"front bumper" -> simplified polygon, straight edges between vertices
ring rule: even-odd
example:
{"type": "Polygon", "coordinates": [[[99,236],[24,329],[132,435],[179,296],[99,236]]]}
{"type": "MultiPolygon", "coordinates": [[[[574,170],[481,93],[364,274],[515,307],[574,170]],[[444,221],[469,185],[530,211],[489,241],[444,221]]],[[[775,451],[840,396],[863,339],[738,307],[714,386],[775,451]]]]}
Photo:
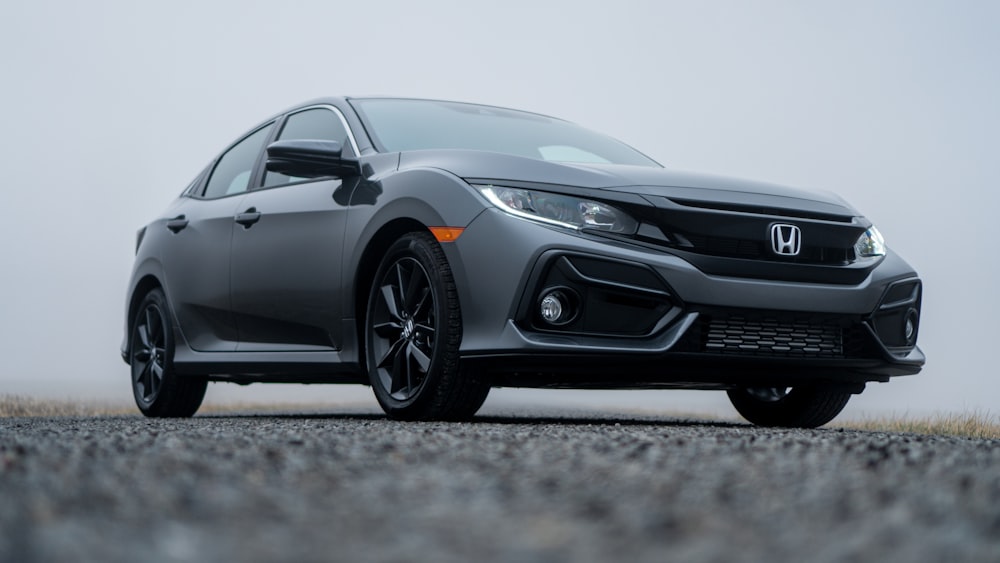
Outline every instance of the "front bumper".
{"type": "Polygon", "coordinates": [[[457,282],[463,314],[464,333],[461,351],[464,361],[494,375],[497,383],[523,386],[664,387],[724,388],[739,385],[788,385],[796,381],[860,383],[920,372],[925,357],[915,343],[920,304],[920,283],[913,269],[891,251],[860,284],[791,282],[708,275],[677,255],[619,241],[552,228],[489,209],[475,220],[456,243],[444,245],[457,282]],[[546,326],[535,313],[542,293],[554,286],[570,288],[583,308],[579,319],[560,327],[546,326]],[[911,337],[902,336],[906,319],[914,325],[911,337]]]}

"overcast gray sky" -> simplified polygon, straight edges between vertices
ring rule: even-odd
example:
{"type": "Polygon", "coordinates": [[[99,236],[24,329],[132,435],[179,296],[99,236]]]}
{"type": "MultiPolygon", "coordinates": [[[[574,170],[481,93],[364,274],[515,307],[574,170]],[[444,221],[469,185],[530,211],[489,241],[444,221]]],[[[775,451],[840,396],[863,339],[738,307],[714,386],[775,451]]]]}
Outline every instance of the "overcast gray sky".
{"type": "MultiPolygon", "coordinates": [[[[217,152],[256,122],[292,104],[327,94],[388,94],[463,100],[519,108],[562,117],[622,139],[669,166],[765,180],[838,193],[866,213],[926,281],[921,345],[930,359],[923,374],[869,387],[847,412],[1000,411],[1000,378],[991,360],[1000,333],[998,275],[1000,150],[1000,1],[900,1],[522,2],[363,1],[209,2],[53,1],[7,2],[0,10],[0,105],[3,109],[0,148],[6,186],[0,225],[0,393],[130,400],[127,366],[119,358],[124,296],[137,229],[158,214],[217,152]]],[[[672,407],[725,404],[722,394],[650,393],[608,395],[624,404],[635,401],[672,407]]],[[[307,388],[322,401],[368,393],[331,386],[307,388]]],[[[571,393],[514,396],[554,404],[584,396],[571,393]]],[[[209,396],[222,399],[242,393],[234,386],[214,385],[209,396]]]]}

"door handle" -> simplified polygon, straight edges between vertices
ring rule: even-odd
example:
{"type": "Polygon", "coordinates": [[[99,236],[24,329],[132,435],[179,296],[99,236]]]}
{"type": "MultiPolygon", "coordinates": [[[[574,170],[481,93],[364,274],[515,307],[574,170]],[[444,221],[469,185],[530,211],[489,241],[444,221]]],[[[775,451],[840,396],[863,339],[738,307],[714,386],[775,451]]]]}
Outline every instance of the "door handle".
{"type": "Polygon", "coordinates": [[[248,228],[257,222],[261,218],[261,213],[257,211],[255,207],[251,207],[242,213],[236,215],[234,221],[244,226],[244,228],[248,228]]]}
{"type": "Polygon", "coordinates": [[[166,225],[168,229],[174,233],[177,233],[186,228],[189,222],[183,214],[167,221],[166,225]]]}

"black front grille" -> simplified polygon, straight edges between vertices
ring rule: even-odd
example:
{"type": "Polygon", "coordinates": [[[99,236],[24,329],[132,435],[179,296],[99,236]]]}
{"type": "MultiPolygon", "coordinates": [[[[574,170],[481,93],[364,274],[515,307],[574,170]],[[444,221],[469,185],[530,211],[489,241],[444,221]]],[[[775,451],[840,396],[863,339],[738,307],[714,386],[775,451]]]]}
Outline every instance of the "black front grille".
{"type": "Polygon", "coordinates": [[[698,253],[717,256],[763,260],[778,260],[812,264],[841,265],[848,263],[853,256],[852,249],[842,248],[831,248],[814,245],[805,245],[801,250],[800,254],[794,257],[785,257],[774,254],[768,246],[768,240],[751,240],[735,238],[730,238],[688,233],[671,233],[674,239],[683,241],[677,246],[682,249],[698,253]]]}
{"type": "Polygon", "coordinates": [[[707,274],[723,276],[811,283],[838,284],[860,284],[879,261],[856,261],[854,245],[869,224],[864,220],[822,220],[811,216],[798,217],[682,206],[673,202],[654,208],[644,207],[629,208],[641,222],[634,236],[622,237],[609,233],[601,233],[610,238],[633,241],[647,248],[665,249],[670,253],[681,257],[707,274]],[[792,256],[775,253],[770,235],[775,225],[790,225],[800,228],[800,246],[799,254],[792,256]]]}
{"type": "Polygon", "coordinates": [[[759,241],[701,235],[672,233],[675,239],[682,241],[680,246],[693,251],[707,254],[758,259],[764,256],[763,243],[759,241]]]}
{"type": "Polygon", "coordinates": [[[703,256],[790,264],[846,267],[855,261],[854,245],[867,226],[865,222],[803,211],[795,216],[792,211],[784,210],[781,214],[767,213],[773,209],[749,209],[741,206],[721,208],[714,206],[703,207],[690,201],[678,206],[676,201],[670,200],[673,206],[651,210],[647,208],[640,210],[642,222],[636,236],[641,241],[703,256]],[[778,254],[772,249],[771,232],[775,224],[793,225],[800,230],[801,249],[793,256],[778,254]]]}
{"type": "Polygon", "coordinates": [[[844,358],[844,330],[839,324],[818,322],[806,320],[792,321],[783,321],[776,319],[754,319],[744,316],[735,315],[726,317],[702,318],[702,349],[706,352],[729,354],[792,357],[844,358]]]}

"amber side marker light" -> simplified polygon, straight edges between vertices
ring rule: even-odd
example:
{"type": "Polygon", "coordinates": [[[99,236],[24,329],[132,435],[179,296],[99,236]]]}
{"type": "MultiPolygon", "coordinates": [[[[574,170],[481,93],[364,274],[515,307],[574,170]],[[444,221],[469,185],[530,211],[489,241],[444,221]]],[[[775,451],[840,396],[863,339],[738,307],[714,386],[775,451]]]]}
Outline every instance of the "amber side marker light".
{"type": "Polygon", "coordinates": [[[442,243],[449,242],[455,242],[463,232],[465,228],[455,227],[429,227],[429,229],[438,241],[442,243]]]}

